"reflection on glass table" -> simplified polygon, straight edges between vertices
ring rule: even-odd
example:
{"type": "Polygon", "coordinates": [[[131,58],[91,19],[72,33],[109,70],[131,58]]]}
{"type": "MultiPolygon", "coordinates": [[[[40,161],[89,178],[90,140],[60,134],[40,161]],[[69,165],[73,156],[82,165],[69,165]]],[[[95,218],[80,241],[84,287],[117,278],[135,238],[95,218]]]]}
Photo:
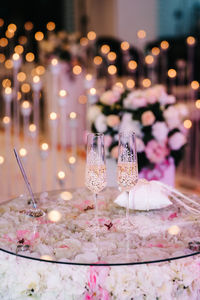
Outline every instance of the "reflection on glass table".
{"type": "Polygon", "coordinates": [[[133,221],[133,228],[127,232],[125,228],[120,226],[120,222],[124,217],[125,213],[125,209],[116,205],[113,201],[120,192],[116,189],[106,189],[99,195],[98,208],[98,215],[99,229],[98,234],[93,230],[93,226],[95,211],[92,194],[84,188],[79,190],[57,191],[36,195],[38,206],[46,212],[45,216],[33,218],[23,213],[31,205],[31,201],[25,197],[20,197],[0,205],[0,247],[2,251],[15,255],[27,258],[52,262],[63,264],[96,265],[98,264],[107,266],[120,265],[148,264],[163,261],[173,260],[195,255],[200,253],[200,223],[198,215],[190,213],[182,207],[175,204],[163,209],[141,212],[143,211],[130,211],[130,217],[133,221]]]}

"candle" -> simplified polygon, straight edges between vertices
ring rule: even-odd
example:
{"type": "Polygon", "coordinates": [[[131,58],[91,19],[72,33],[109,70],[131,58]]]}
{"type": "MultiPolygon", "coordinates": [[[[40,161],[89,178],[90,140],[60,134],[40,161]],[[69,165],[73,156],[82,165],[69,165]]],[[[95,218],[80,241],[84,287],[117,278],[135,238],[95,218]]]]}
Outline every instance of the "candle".
{"type": "Polygon", "coordinates": [[[61,188],[64,188],[65,183],[66,179],[66,176],[64,171],[59,171],[57,174],[57,179],[59,184],[61,188]]]}
{"type": "Polygon", "coordinates": [[[40,145],[40,149],[41,165],[41,191],[45,191],[47,187],[47,160],[49,153],[49,147],[47,143],[43,143],[40,145]]]}

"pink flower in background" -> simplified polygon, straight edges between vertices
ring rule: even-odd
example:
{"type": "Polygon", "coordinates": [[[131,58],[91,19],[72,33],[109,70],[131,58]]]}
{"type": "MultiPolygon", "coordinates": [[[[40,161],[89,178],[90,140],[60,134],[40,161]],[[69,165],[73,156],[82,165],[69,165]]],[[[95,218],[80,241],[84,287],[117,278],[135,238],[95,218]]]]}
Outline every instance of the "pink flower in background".
{"type": "Polygon", "coordinates": [[[154,123],[155,119],[155,116],[152,111],[148,110],[150,111],[146,111],[142,114],[141,118],[143,126],[150,126],[154,123]]]}
{"type": "Polygon", "coordinates": [[[115,146],[111,151],[111,156],[116,159],[118,156],[118,146],[115,146]]]}
{"type": "Polygon", "coordinates": [[[185,145],[187,141],[185,135],[180,132],[177,132],[173,134],[169,139],[168,143],[170,147],[172,150],[176,150],[180,149],[183,145],[185,145]]]}
{"type": "Polygon", "coordinates": [[[113,90],[109,90],[104,93],[102,95],[100,99],[100,101],[104,104],[108,105],[112,105],[119,100],[120,96],[120,93],[116,92],[111,91],[113,90]]]}
{"type": "Polygon", "coordinates": [[[167,145],[159,143],[155,140],[151,140],[147,145],[145,149],[145,152],[148,159],[153,163],[158,164],[164,161],[164,160],[169,154],[169,149],[165,146],[167,145]]]}
{"type": "Polygon", "coordinates": [[[135,92],[131,92],[125,100],[124,98],[124,105],[126,108],[137,109],[141,107],[145,107],[147,105],[147,101],[145,97],[142,92],[143,91],[139,91],[135,92]]]}
{"type": "Polygon", "coordinates": [[[158,121],[157,123],[156,121],[152,127],[152,134],[155,138],[157,141],[162,142],[166,141],[168,134],[169,130],[165,122],[160,122],[158,121]]]}
{"type": "Polygon", "coordinates": [[[107,148],[111,145],[112,141],[112,137],[109,135],[105,135],[104,138],[104,143],[106,148],[107,148]]]}
{"type": "Polygon", "coordinates": [[[107,118],[107,125],[110,127],[114,127],[118,125],[119,125],[120,121],[120,120],[119,116],[115,115],[109,115],[107,118]]]}
{"type": "Polygon", "coordinates": [[[91,266],[89,270],[89,278],[88,283],[89,291],[87,291],[85,295],[84,300],[96,300],[94,299],[109,300],[110,298],[109,293],[104,287],[109,271],[109,267],[103,266],[91,266]]]}
{"type": "Polygon", "coordinates": [[[151,104],[153,104],[157,102],[158,101],[157,98],[157,93],[156,89],[151,88],[146,90],[145,91],[145,98],[146,98],[148,103],[151,104]]]}

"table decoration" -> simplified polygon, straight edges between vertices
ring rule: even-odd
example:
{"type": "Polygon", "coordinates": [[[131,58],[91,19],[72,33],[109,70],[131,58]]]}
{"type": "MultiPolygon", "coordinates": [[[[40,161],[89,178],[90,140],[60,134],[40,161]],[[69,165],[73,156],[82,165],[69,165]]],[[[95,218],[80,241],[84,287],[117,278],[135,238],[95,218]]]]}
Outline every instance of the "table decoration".
{"type": "MultiPolygon", "coordinates": [[[[187,141],[185,132],[183,128],[183,122],[187,115],[187,108],[182,104],[176,104],[174,96],[166,93],[164,86],[158,85],[145,89],[137,89],[130,91],[116,85],[111,88],[113,89],[108,90],[101,95],[98,101],[95,105],[91,105],[88,110],[88,119],[91,125],[92,132],[100,132],[105,134],[105,143],[107,158],[116,159],[118,155],[117,144],[118,146],[118,137],[119,131],[128,130],[133,130],[136,134],[136,140],[138,160],[139,172],[149,180],[155,179],[160,180],[164,179],[164,175],[168,170],[173,171],[173,161],[177,167],[181,159],[187,141]]],[[[165,183],[168,183],[173,176],[173,173],[165,178],[165,183]]]]}
{"type": "MultiPolygon", "coordinates": [[[[39,224],[40,229],[32,235],[30,231],[33,219],[28,216],[19,212],[30,205],[30,199],[24,196],[8,202],[0,206],[0,217],[1,222],[0,231],[0,275],[1,283],[0,296],[2,300],[7,299],[54,299],[58,298],[65,299],[107,299],[111,300],[126,299],[154,299],[158,298],[162,300],[174,299],[178,300],[185,299],[198,299],[200,279],[199,256],[199,221],[197,215],[181,206],[177,205],[172,196],[173,205],[160,210],[145,212],[135,212],[134,221],[135,227],[129,235],[129,255],[126,257],[127,244],[123,242],[126,232],[117,227],[121,213],[121,208],[112,202],[119,192],[115,189],[107,189],[102,192],[103,197],[98,197],[101,203],[99,211],[100,244],[91,232],[85,230],[95,215],[91,194],[85,189],[76,189],[76,191],[61,191],[37,194],[37,201],[46,212],[45,216],[33,220],[39,224]],[[32,245],[26,251],[15,253],[15,249],[20,240],[25,245],[32,245]]],[[[199,198],[190,199],[197,204],[199,198]]],[[[182,203],[186,201],[181,198],[182,203]]]]}
{"type": "Polygon", "coordinates": [[[40,145],[40,149],[41,165],[41,174],[42,172],[41,181],[41,191],[45,191],[46,189],[46,183],[47,179],[46,181],[47,173],[47,159],[49,155],[49,145],[47,143],[43,143],[40,145]]]}
{"type": "Polygon", "coordinates": [[[118,156],[118,160],[117,167],[118,171],[117,178],[119,189],[123,191],[128,192],[128,200],[126,204],[126,215],[125,224],[128,228],[129,222],[130,224],[129,215],[129,206],[130,190],[137,184],[138,178],[137,152],[136,147],[135,133],[125,131],[127,132],[120,132],[119,135],[118,156]]]}
{"type": "Polygon", "coordinates": [[[98,210],[97,195],[105,188],[106,184],[106,172],[105,159],[104,140],[104,136],[105,135],[96,133],[97,134],[90,133],[87,137],[87,152],[86,163],[85,180],[85,184],[88,189],[93,192],[94,196],[95,214],[95,222],[98,227],[98,210]]]}

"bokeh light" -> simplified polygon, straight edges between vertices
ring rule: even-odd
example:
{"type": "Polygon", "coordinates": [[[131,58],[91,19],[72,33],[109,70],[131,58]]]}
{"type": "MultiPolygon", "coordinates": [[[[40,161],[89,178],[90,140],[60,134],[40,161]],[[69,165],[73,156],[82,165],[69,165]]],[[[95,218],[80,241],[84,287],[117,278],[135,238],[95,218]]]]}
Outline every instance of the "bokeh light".
{"type": "Polygon", "coordinates": [[[115,75],[117,72],[117,67],[115,65],[112,65],[108,66],[108,73],[111,75],[115,75]]]}
{"type": "Polygon", "coordinates": [[[51,31],[55,30],[56,25],[55,24],[55,23],[51,21],[49,22],[48,22],[46,26],[47,30],[51,31]]]}
{"type": "Polygon", "coordinates": [[[188,119],[186,120],[185,120],[183,124],[185,125],[183,126],[187,129],[190,129],[192,126],[192,121],[188,119]]]}

